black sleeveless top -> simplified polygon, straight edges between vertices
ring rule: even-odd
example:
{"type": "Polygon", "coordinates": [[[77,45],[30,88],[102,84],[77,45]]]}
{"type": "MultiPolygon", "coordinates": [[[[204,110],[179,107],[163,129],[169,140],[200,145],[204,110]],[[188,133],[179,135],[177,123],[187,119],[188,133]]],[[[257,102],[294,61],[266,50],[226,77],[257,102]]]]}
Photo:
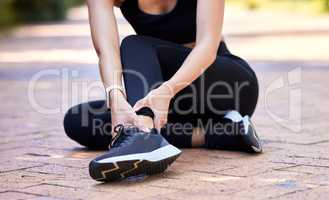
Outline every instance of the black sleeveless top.
{"type": "Polygon", "coordinates": [[[120,8],[122,13],[127,20],[133,27],[137,34],[141,35],[150,36],[161,39],[181,44],[193,42],[196,40],[196,16],[197,0],[178,0],[174,9],[167,13],[156,15],[146,13],[139,8],[138,0],[125,0],[122,4],[120,8]]]}

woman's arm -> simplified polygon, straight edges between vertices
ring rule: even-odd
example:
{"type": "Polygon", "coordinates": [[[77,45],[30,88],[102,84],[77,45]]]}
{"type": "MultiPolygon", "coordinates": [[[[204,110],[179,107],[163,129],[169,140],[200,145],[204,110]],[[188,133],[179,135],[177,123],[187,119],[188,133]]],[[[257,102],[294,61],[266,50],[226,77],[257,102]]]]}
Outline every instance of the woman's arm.
{"type": "Polygon", "coordinates": [[[154,120],[154,125],[159,131],[167,121],[169,105],[170,101],[174,95],[189,85],[201,75],[214,61],[216,59],[217,53],[221,39],[221,35],[224,15],[224,0],[198,0],[197,17],[197,34],[196,45],[177,72],[166,82],[156,89],[151,91],[147,96],[136,103],[133,110],[138,110],[143,107],[150,107],[153,111],[155,115],[154,120]]]}
{"type": "Polygon", "coordinates": [[[179,70],[175,73],[173,77],[167,81],[167,85],[173,93],[173,95],[177,93],[189,85],[201,75],[202,75],[207,68],[213,63],[216,58],[221,38],[223,22],[224,14],[224,0],[198,0],[197,13],[197,34],[196,45],[179,70]]]}
{"type": "Polygon", "coordinates": [[[122,67],[120,58],[119,41],[119,37],[116,19],[114,13],[114,6],[115,0],[87,0],[87,2],[89,13],[89,19],[90,23],[93,42],[94,46],[99,58],[99,64],[101,77],[105,87],[109,87],[115,85],[122,86],[122,67]]]}
{"type": "Polygon", "coordinates": [[[101,77],[105,88],[116,88],[108,92],[109,92],[107,101],[110,102],[111,111],[112,129],[118,124],[134,124],[139,125],[136,113],[133,110],[131,106],[127,101],[125,97],[124,91],[121,90],[122,86],[122,66],[120,56],[119,37],[116,19],[114,13],[114,5],[118,5],[118,0],[87,0],[92,38],[93,40],[94,46],[99,58],[99,65],[101,77]]]}

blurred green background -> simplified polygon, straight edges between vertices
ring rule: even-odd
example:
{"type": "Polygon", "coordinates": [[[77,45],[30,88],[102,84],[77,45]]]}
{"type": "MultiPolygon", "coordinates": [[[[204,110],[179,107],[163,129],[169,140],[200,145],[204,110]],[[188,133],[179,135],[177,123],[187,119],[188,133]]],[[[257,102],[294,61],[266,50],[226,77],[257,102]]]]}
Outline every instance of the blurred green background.
{"type": "Polygon", "coordinates": [[[42,22],[49,21],[57,21],[65,19],[68,9],[75,6],[82,4],[85,0],[0,0],[0,28],[2,30],[17,24],[28,23],[42,22]]]}
{"type": "MultiPolygon", "coordinates": [[[[82,4],[85,0],[0,0],[0,31],[17,24],[41,22],[48,21],[56,21],[65,19],[68,9],[74,6],[82,4]]],[[[316,13],[320,13],[329,12],[329,0],[227,0],[228,4],[240,6],[246,9],[254,10],[261,9],[269,9],[273,10],[278,9],[303,11],[316,13]]]]}
{"type": "Polygon", "coordinates": [[[245,8],[253,10],[260,9],[285,10],[302,12],[315,13],[328,13],[329,11],[329,0],[227,0],[228,3],[239,5],[244,7],[245,8]]]}

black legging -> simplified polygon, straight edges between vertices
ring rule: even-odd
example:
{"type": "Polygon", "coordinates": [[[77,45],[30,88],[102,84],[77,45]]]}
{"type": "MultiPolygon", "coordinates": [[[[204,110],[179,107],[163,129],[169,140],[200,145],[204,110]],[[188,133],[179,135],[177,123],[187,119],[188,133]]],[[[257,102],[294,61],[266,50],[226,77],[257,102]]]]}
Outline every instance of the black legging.
{"type": "MultiPolygon", "coordinates": [[[[258,82],[255,73],[244,60],[230,53],[224,42],[221,42],[217,58],[211,66],[207,69],[203,75],[196,80],[188,87],[179,92],[172,100],[170,104],[170,109],[168,117],[168,124],[183,123],[191,123],[194,127],[200,119],[203,123],[209,120],[219,121],[227,110],[237,110],[243,115],[252,115],[256,107],[258,96],[258,82]]],[[[122,41],[121,48],[121,61],[123,66],[125,86],[127,93],[128,102],[133,105],[142,98],[153,88],[172,77],[182,64],[192,49],[171,42],[149,37],[132,35],[127,37],[122,41]]],[[[67,113],[64,119],[64,125],[65,131],[70,138],[87,147],[100,149],[107,148],[111,140],[110,129],[111,131],[111,116],[110,112],[106,107],[105,100],[100,100],[82,104],[72,107],[67,113]]],[[[191,141],[190,137],[182,137],[178,135],[169,135],[166,131],[165,137],[173,144],[180,147],[187,147],[191,146],[191,141]]]]}

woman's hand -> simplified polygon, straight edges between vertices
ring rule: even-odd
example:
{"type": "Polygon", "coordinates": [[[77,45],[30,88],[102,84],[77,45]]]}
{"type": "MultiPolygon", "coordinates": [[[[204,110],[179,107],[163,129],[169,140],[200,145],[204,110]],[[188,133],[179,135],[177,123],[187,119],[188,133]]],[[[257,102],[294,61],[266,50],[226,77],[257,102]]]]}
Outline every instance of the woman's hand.
{"type": "Polygon", "coordinates": [[[153,90],[146,96],[135,104],[133,108],[135,112],[139,110],[144,107],[147,107],[151,109],[154,113],[154,126],[159,132],[163,126],[167,123],[167,121],[169,106],[170,102],[174,95],[173,91],[172,90],[168,85],[164,84],[161,85],[161,86],[153,90]]]}
{"type": "Polygon", "coordinates": [[[136,113],[133,110],[131,106],[127,101],[124,95],[121,91],[115,90],[114,89],[111,93],[111,108],[112,128],[112,133],[114,128],[114,127],[120,124],[125,125],[134,125],[138,124],[138,121],[136,113]]]}
{"type": "Polygon", "coordinates": [[[149,132],[151,127],[150,126],[148,120],[143,118],[142,116],[138,116],[131,106],[127,101],[124,94],[123,95],[121,91],[113,90],[111,93],[111,108],[112,128],[112,133],[116,125],[121,124],[125,126],[129,126],[132,125],[136,126],[142,130],[146,132],[149,132]]]}

